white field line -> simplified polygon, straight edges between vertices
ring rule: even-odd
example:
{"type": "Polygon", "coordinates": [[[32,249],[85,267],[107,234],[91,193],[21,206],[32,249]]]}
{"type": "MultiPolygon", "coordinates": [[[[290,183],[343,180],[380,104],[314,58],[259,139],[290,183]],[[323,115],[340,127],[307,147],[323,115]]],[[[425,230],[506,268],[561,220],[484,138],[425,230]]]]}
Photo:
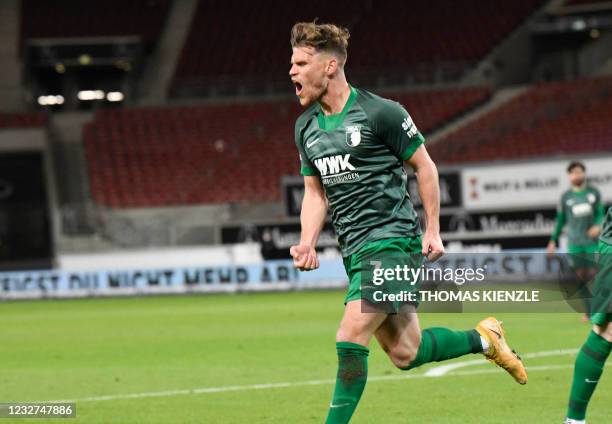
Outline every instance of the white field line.
{"type": "MultiPolygon", "coordinates": [[[[62,403],[95,402],[147,398],[205,394],[273,389],[336,384],[336,379],[328,379],[324,380],[315,380],[296,382],[286,382],[262,384],[243,385],[173,390],[96,396],[72,399],[44,401],[42,402],[62,403]]],[[[503,372],[499,369],[495,368],[466,371],[452,371],[459,368],[475,365],[481,365],[488,362],[483,359],[458,362],[433,368],[422,374],[413,374],[378,376],[368,376],[368,382],[387,381],[393,381],[411,379],[438,378],[443,377],[479,375],[503,372]]],[[[521,358],[533,358],[568,355],[578,353],[578,348],[528,353],[521,358]]],[[[558,365],[527,366],[528,372],[533,372],[573,368],[573,364],[558,365]]]]}
{"type": "MultiPolygon", "coordinates": [[[[436,377],[443,376],[452,371],[464,367],[474,365],[481,365],[488,362],[484,359],[476,359],[467,361],[457,362],[432,368],[427,371],[424,375],[431,377],[436,377]]],[[[555,356],[572,355],[577,353],[579,349],[564,349],[562,350],[557,350],[528,353],[520,356],[523,359],[529,359],[543,357],[555,356]]]]}

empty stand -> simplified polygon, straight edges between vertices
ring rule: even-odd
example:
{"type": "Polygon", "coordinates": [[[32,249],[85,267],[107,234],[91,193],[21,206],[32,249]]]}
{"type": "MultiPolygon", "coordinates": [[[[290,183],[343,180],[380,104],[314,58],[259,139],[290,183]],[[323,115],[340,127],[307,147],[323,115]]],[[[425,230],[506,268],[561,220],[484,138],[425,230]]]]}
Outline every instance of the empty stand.
{"type": "Polygon", "coordinates": [[[567,0],[564,5],[567,6],[582,5],[586,5],[602,3],[608,3],[611,1],[609,0],[567,0]]]}
{"type": "Polygon", "coordinates": [[[355,31],[352,41],[354,47],[351,52],[352,61],[360,66],[375,67],[410,67],[425,63],[433,64],[447,62],[473,63],[482,57],[515,27],[544,2],[537,0],[516,0],[504,3],[502,14],[499,3],[483,0],[460,0],[450,3],[445,0],[429,0],[427,1],[394,1],[378,2],[368,14],[363,26],[355,31]]]}
{"type": "Polygon", "coordinates": [[[349,46],[348,74],[365,82],[374,82],[382,78],[397,81],[410,75],[417,80],[433,81],[435,68],[451,69],[448,78],[459,77],[464,69],[481,58],[539,6],[543,4],[544,0],[515,0],[504,5],[504,13],[499,13],[499,4],[485,0],[456,0],[450,4],[447,0],[374,2],[367,0],[340,0],[332,2],[313,0],[298,5],[280,0],[268,0],[263,4],[233,0],[201,0],[194,18],[175,73],[172,92],[177,95],[191,96],[206,93],[211,90],[221,91],[226,87],[245,86],[265,88],[277,84],[289,88],[288,72],[290,53],[289,37],[292,25],[298,21],[311,21],[318,16],[320,22],[331,21],[348,27],[352,33],[349,46]]]}
{"type": "MultiPolygon", "coordinates": [[[[114,207],[139,207],[204,203],[217,203],[280,200],[280,178],[284,175],[294,175],[299,172],[298,157],[294,142],[294,122],[302,110],[295,101],[272,101],[258,103],[164,108],[145,108],[122,110],[101,110],[97,112],[94,122],[86,126],[84,133],[85,147],[93,196],[98,204],[114,207]]],[[[422,131],[426,131],[455,116],[487,98],[489,90],[481,88],[430,91],[386,95],[399,99],[407,108],[422,131]]]]}
{"type": "Polygon", "coordinates": [[[450,134],[430,148],[431,155],[437,162],[450,163],[515,159],[556,154],[568,154],[603,151],[610,151],[612,147],[612,128],[609,124],[612,120],[612,78],[606,77],[565,82],[544,83],[537,85],[516,98],[450,134]]]}
{"type": "Polygon", "coordinates": [[[45,125],[47,120],[47,115],[43,113],[32,113],[22,112],[14,113],[0,112],[0,129],[9,128],[28,128],[41,127],[45,125]]]}
{"type": "Polygon", "coordinates": [[[291,26],[298,20],[311,21],[318,17],[320,22],[334,21],[345,26],[353,26],[360,17],[364,8],[365,0],[340,0],[332,2],[317,0],[301,3],[298,7],[293,3],[280,0],[269,0],[262,4],[255,2],[244,2],[240,0],[201,0],[193,19],[191,29],[181,54],[175,75],[174,92],[179,91],[182,86],[189,93],[213,86],[218,90],[223,86],[239,84],[264,87],[272,81],[283,81],[288,88],[290,84],[288,76],[291,48],[289,42],[291,26]]]}
{"type": "Polygon", "coordinates": [[[155,43],[162,29],[170,4],[170,0],[87,0],[86,5],[80,0],[22,0],[21,35],[22,43],[29,38],[48,38],[137,35],[142,37],[144,44],[149,45],[155,43]]]}
{"type": "Polygon", "coordinates": [[[483,87],[472,87],[474,88],[456,89],[445,89],[418,91],[406,93],[391,93],[383,95],[397,101],[404,105],[412,116],[418,127],[423,133],[427,133],[435,129],[444,123],[457,116],[460,112],[464,112],[480,104],[489,98],[490,94],[490,89],[483,87]]]}

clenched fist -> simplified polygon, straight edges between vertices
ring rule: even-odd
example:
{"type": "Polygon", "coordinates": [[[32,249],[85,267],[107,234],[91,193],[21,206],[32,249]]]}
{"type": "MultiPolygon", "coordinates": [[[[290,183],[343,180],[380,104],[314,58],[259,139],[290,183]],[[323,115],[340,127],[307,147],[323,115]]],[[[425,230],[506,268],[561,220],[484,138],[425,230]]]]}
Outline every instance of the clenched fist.
{"type": "Polygon", "coordinates": [[[295,267],[301,271],[308,271],[316,269],[319,267],[319,259],[318,261],[316,250],[312,247],[308,245],[295,245],[290,248],[290,253],[293,259],[293,263],[295,267]]]}
{"type": "Polygon", "coordinates": [[[422,254],[427,257],[429,261],[433,262],[440,258],[445,252],[442,240],[441,239],[439,233],[426,231],[423,237],[422,246],[422,254]]]}

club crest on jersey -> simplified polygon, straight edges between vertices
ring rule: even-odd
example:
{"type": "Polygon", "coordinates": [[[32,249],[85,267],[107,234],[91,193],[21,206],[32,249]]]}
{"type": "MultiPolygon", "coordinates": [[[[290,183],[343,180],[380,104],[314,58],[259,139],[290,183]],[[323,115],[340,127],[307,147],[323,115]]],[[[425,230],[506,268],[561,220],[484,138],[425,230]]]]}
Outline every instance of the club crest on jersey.
{"type": "Polygon", "coordinates": [[[361,141],[361,125],[356,125],[354,126],[347,126],[346,129],[346,143],[351,147],[355,147],[359,145],[361,141]]]}

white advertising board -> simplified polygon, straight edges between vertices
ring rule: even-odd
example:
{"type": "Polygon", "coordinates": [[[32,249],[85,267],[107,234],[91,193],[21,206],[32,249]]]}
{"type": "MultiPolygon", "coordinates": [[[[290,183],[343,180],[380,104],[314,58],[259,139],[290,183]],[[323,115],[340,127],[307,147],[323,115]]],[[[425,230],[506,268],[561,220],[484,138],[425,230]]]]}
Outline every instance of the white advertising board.
{"type": "MultiPolygon", "coordinates": [[[[551,161],[522,163],[501,165],[465,167],[462,171],[463,201],[464,207],[468,210],[475,210],[515,208],[523,208],[536,206],[549,207],[557,204],[563,192],[569,188],[569,184],[566,169],[569,159],[551,161]]],[[[612,203],[612,155],[606,157],[579,159],[586,165],[589,182],[601,191],[604,202],[612,203]]]]}

